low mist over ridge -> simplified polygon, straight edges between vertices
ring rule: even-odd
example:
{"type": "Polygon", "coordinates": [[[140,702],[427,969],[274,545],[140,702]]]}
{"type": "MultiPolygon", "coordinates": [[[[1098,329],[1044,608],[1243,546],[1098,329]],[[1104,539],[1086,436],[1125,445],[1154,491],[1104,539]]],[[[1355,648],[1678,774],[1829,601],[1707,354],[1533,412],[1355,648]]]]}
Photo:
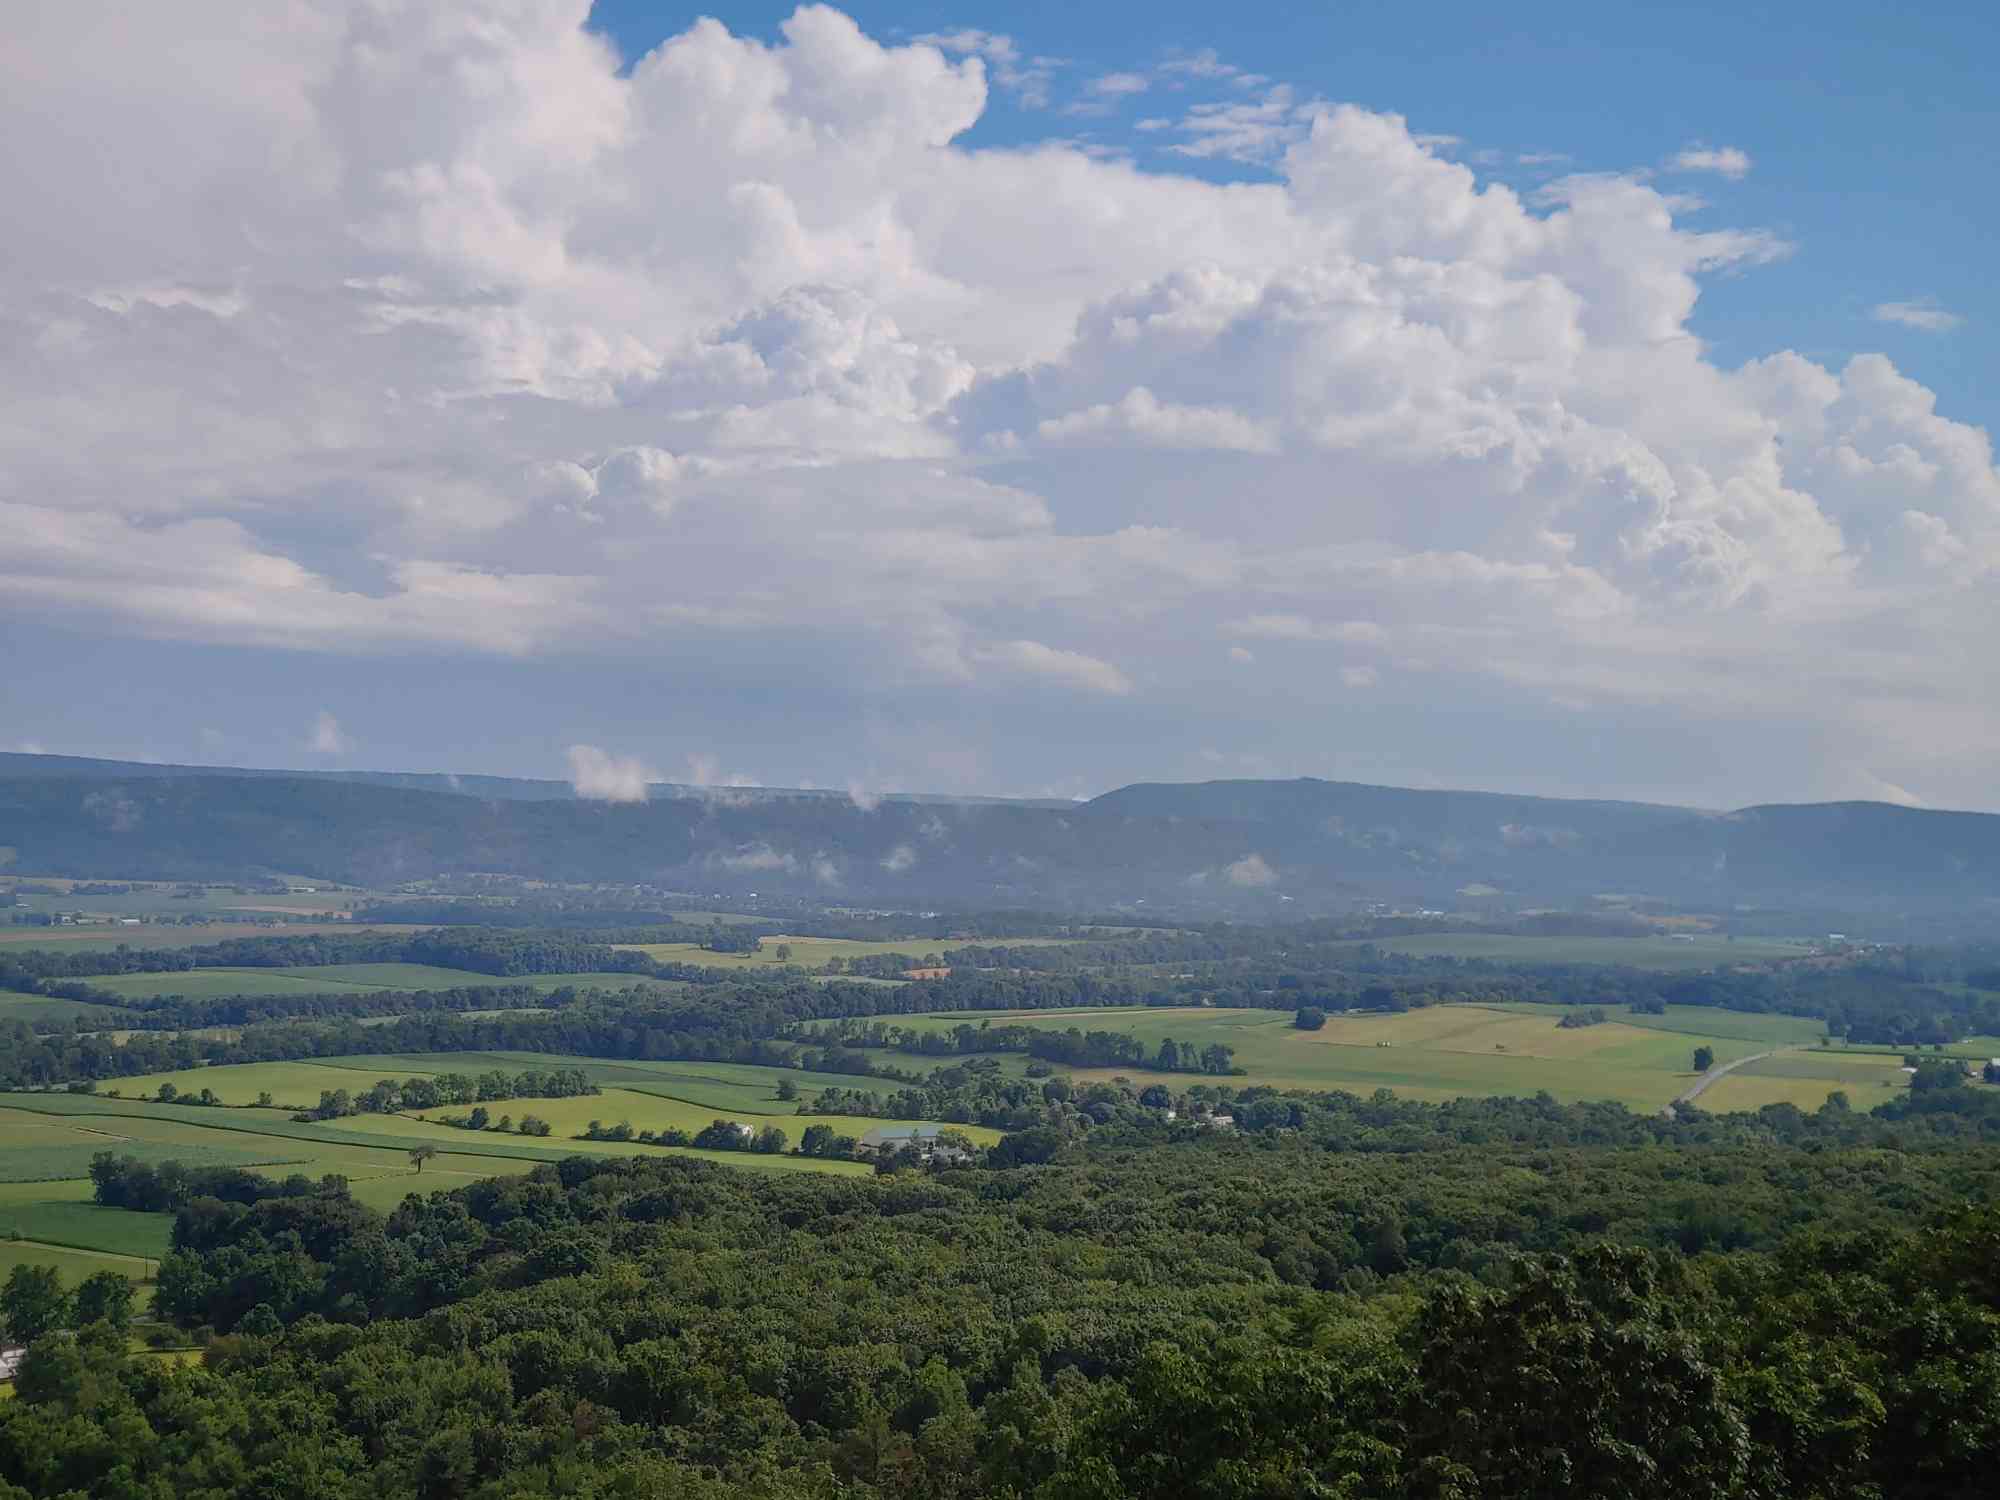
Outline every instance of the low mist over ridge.
{"type": "Polygon", "coordinates": [[[1104,908],[1143,902],[1174,909],[1325,911],[1369,903],[1571,905],[1611,892],[1677,905],[1960,914],[1976,925],[2000,913],[2000,817],[1859,803],[1753,807],[1722,813],[1646,804],[1383,787],[1311,780],[1132,785],[1080,804],[671,786],[635,804],[578,800],[564,783],[366,773],[296,774],[10,756],[0,763],[0,842],[14,871],[79,876],[226,878],[277,870],[378,886],[442,875],[495,872],[555,880],[635,882],[688,891],[782,893],[886,903],[999,902],[1104,908]]]}

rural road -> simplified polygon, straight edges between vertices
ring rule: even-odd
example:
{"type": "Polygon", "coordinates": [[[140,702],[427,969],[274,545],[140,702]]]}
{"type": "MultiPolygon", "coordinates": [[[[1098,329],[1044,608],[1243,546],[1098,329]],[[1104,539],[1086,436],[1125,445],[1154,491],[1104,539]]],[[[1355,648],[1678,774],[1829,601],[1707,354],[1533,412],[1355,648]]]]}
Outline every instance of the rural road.
{"type": "Polygon", "coordinates": [[[1663,1112],[1671,1116],[1680,1104],[1694,1102],[1708,1087],[1733,1070],[1783,1051],[1794,1050],[1789,1048],[1776,1048],[1746,1056],[1712,1068],[1698,1078],[1690,1087],[1675,1098],[1663,1112]]]}

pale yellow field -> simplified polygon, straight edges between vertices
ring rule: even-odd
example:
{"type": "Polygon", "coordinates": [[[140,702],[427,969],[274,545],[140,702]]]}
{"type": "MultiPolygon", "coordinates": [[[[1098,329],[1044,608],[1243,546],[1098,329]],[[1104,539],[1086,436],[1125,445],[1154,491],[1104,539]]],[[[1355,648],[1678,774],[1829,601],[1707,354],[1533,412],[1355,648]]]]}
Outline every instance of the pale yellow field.
{"type": "Polygon", "coordinates": [[[1788,1052],[1754,1062],[1722,1078],[1705,1090],[1696,1102],[1700,1108],[1714,1113],[1754,1109],[1770,1103],[1790,1103],[1806,1110],[1816,1110],[1836,1089],[1847,1093],[1852,1108],[1866,1111],[1888,1100],[1909,1084],[1899,1056],[1875,1053],[1846,1053],[1837,1049],[1788,1052]]]}

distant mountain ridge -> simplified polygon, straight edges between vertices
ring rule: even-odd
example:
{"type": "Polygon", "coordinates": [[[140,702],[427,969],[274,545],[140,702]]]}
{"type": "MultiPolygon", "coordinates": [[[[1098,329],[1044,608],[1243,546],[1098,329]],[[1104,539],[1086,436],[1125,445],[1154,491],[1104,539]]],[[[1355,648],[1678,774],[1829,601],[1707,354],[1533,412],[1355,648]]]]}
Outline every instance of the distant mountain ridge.
{"type": "Polygon", "coordinates": [[[677,788],[641,804],[612,804],[520,790],[565,784],[459,777],[455,788],[395,784],[399,773],[241,773],[11,755],[0,759],[0,857],[11,870],[41,874],[222,879],[276,870],[380,886],[439,874],[496,873],[716,892],[764,891],[899,904],[939,902],[1228,910],[1334,910],[1372,900],[1449,907],[1474,898],[1516,906],[1567,905],[1612,892],[1715,910],[1740,905],[1800,910],[1964,912],[1983,921],[2000,921],[2000,816],[1856,803],[1760,806],[1720,813],[1642,803],[1409,789],[1315,780],[1135,784],[1080,804],[892,796],[860,802],[836,793],[677,788]]]}
{"type": "MultiPolygon", "coordinates": [[[[557,779],[519,778],[472,773],[429,773],[319,769],[291,770],[145,762],[0,751],[0,779],[20,777],[180,778],[199,777],[326,780],[510,801],[580,801],[572,783],[557,779]]],[[[737,796],[776,800],[821,798],[851,800],[850,792],[815,788],[717,787],[686,783],[657,782],[647,784],[650,798],[737,796]]],[[[944,805],[1017,803],[1032,806],[1059,807],[1075,805],[1066,799],[1021,799],[941,793],[882,792],[878,800],[944,805]]]]}

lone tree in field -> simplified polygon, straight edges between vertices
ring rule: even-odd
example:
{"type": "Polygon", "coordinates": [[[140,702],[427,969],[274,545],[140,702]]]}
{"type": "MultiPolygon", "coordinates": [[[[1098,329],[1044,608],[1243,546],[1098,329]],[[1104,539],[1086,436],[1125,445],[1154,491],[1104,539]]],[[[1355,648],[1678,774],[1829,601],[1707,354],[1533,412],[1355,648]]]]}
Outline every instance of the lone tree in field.
{"type": "Polygon", "coordinates": [[[426,1144],[410,1149],[408,1155],[417,1173],[421,1174],[425,1162],[437,1155],[437,1146],[426,1144]]]}
{"type": "Polygon", "coordinates": [[[1305,1006],[1299,1008],[1295,1016],[1294,1025],[1296,1029],[1314,1031],[1322,1029],[1327,1019],[1324,1010],[1313,1006],[1305,1006]]]}
{"type": "Polygon", "coordinates": [[[1715,1059],[1713,1049],[1708,1046],[1700,1046],[1695,1049],[1693,1055],[1693,1069],[1699,1073],[1704,1073],[1713,1067],[1715,1059]]]}
{"type": "Polygon", "coordinates": [[[789,1079],[783,1079],[776,1086],[776,1098],[781,1101],[792,1101],[798,1098],[798,1090],[795,1084],[789,1079]]]}

